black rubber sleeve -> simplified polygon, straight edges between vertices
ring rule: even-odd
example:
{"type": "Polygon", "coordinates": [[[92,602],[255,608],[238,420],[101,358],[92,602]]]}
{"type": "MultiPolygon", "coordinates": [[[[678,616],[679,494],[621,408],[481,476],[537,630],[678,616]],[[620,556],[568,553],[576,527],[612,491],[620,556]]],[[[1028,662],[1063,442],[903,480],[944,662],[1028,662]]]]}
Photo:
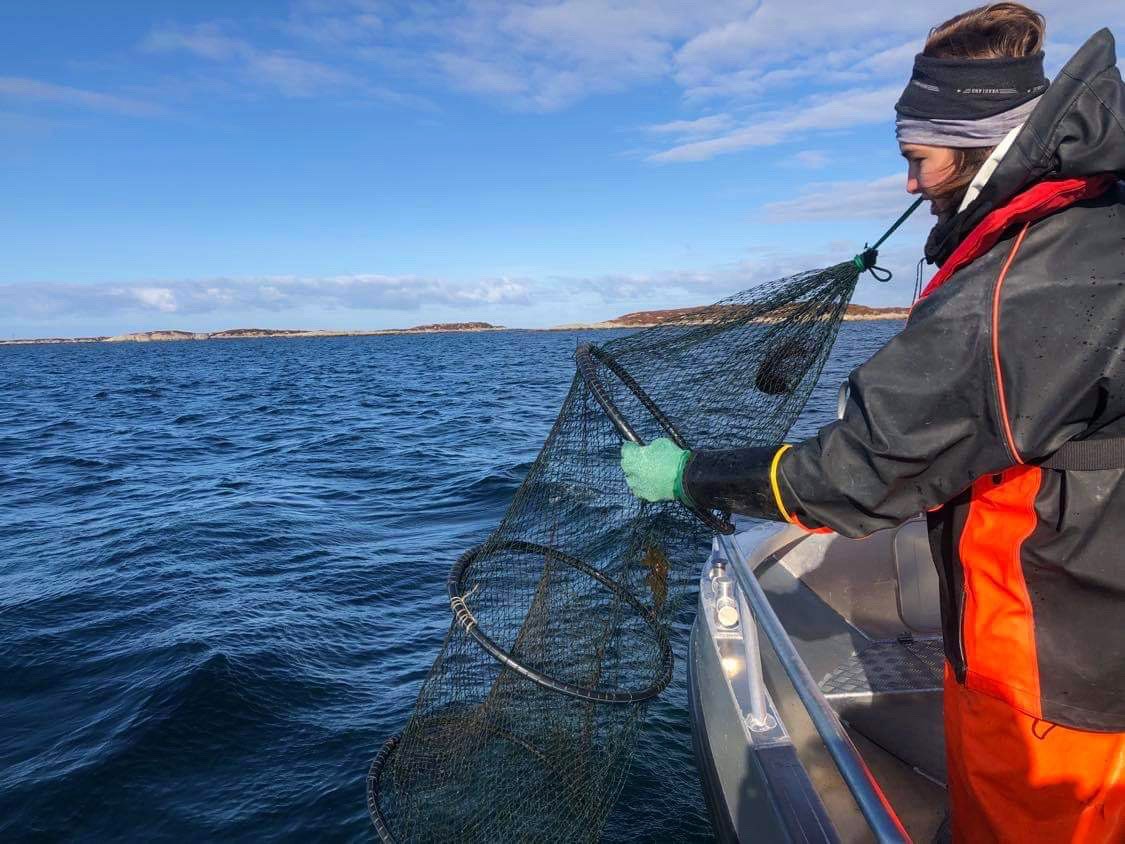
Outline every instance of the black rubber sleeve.
{"type": "Polygon", "coordinates": [[[770,483],[770,468],[777,446],[736,449],[694,451],[684,471],[683,484],[684,491],[696,505],[708,508],[723,509],[750,517],[779,521],[785,520],[777,507],[770,483]]]}

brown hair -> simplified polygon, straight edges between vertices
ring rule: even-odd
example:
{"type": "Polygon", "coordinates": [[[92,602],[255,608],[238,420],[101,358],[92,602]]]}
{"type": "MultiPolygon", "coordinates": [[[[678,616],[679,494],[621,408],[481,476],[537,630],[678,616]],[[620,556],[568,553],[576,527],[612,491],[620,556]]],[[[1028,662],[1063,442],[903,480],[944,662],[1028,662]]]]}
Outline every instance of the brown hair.
{"type": "MultiPolygon", "coordinates": [[[[1019,3],[1003,2],[978,7],[959,14],[930,30],[922,54],[934,58],[982,59],[993,58],[1022,58],[1042,51],[1047,24],[1041,14],[1019,3]]],[[[955,205],[959,204],[973,177],[996,147],[953,149],[954,159],[950,176],[943,181],[937,192],[955,205]]]]}

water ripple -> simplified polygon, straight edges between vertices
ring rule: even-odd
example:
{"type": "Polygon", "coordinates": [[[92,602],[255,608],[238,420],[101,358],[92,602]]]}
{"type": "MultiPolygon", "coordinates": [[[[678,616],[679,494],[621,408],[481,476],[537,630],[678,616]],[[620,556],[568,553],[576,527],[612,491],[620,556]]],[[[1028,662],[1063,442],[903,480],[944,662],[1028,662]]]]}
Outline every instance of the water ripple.
{"type": "MultiPolygon", "coordinates": [[[[448,626],[445,577],[452,560],[494,528],[534,458],[573,376],[571,357],[580,334],[511,332],[499,334],[21,347],[0,347],[0,690],[0,838],[371,840],[362,791],[367,763],[385,738],[401,728],[448,626]]],[[[710,840],[691,754],[681,658],[676,683],[654,708],[607,841],[710,840]]],[[[899,325],[849,324],[799,433],[831,418],[838,382],[899,325]]],[[[684,641],[691,614],[679,621],[684,641]]]]}

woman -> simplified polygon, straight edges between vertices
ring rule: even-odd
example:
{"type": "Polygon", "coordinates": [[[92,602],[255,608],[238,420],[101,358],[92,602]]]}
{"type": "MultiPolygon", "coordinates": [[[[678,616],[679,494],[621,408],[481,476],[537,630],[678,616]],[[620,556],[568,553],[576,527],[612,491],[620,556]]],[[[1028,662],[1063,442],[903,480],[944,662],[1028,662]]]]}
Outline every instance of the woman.
{"type": "Polygon", "coordinates": [[[1002,3],[968,11],[933,29],[896,109],[898,138],[908,165],[907,190],[930,199],[937,220],[926,246],[926,258],[940,267],[901,333],[850,377],[851,395],[843,417],[803,443],[773,448],[684,452],[666,440],[623,448],[622,463],[633,491],[646,500],[682,500],[860,538],[926,510],[931,544],[940,575],[946,664],[945,721],[953,834],[956,841],[1125,841],[1125,185],[1125,94],[1108,29],[1093,35],[1048,88],[1042,69],[1043,17],[1019,4],[1002,3]]]}

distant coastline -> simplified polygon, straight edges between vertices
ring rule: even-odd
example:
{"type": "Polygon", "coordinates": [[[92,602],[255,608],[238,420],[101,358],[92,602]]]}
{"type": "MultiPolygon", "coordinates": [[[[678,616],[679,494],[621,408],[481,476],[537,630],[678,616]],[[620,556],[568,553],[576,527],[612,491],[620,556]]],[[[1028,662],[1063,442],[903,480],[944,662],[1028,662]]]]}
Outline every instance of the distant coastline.
{"type": "MultiPolygon", "coordinates": [[[[703,315],[715,306],[699,306],[683,308],[632,312],[603,322],[568,324],[540,330],[557,331],[570,330],[633,329],[655,327],[675,319],[690,324],[694,315],[703,315]]],[[[844,317],[844,321],[904,320],[909,316],[910,308],[881,308],[858,305],[848,305],[844,317]]],[[[707,320],[700,319],[701,324],[707,320]]]]}
{"type": "MultiPolygon", "coordinates": [[[[193,332],[178,330],[158,330],[106,336],[61,338],[0,339],[0,345],[51,345],[58,344],[152,342],[251,339],[286,339],[452,333],[492,332],[518,330],[549,331],[634,329],[654,327],[672,320],[690,321],[693,314],[706,312],[707,306],[675,309],[631,312],[607,321],[560,325],[547,328],[527,329],[513,328],[482,322],[438,323],[398,329],[347,330],[237,328],[213,332],[193,332]]],[[[845,321],[904,320],[909,316],[909,308],[878,308],[849,304],[844,317],[845,321]]]]}

